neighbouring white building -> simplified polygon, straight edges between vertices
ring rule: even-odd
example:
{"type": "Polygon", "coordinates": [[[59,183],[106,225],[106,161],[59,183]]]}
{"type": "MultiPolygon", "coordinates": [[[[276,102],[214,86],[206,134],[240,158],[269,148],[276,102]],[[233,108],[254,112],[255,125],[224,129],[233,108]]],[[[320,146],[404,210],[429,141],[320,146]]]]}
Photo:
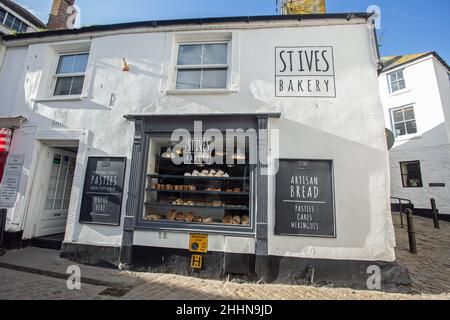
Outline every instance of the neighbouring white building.
{"type": "Polygon", "coordinates": [[[0,0],[0,35],[5,34],[19,33],[34,32],[46,28],[46,25],[31,13],[30,11],[11,0],[0,0]]]}
{"type": "Polygon", "coordinates": [[[381,97],[384,108],[387,126],[394,134],[396,138],[395,145],[390,151],[391,185],[391,192],[392,196],[411,200],[416,208],[431,208],[430,199],[434,197],[441,214],[450,214],[450,69],[447,63],[435,52],[383,58],[384,68],[379,78],[381,97]]]}
{"type": "Polygon", "coordinates": [[[0,205],[8,209],[7,224],[8,238],[23,241],[63,234],[62,256],[88,263],[133,266],[142,263],[153,270],[212,277],[234,274],[256,275],[264,280],[296,283],[310,281],[366,287],[368,265],[378,264],[384,274],[383,285],[395,281],[395,239],[389,203],[389,168],[384,118],[378,87],[379,59],[371,13],[355,13],[197,19],[141,22],[35,33],[4,37],[6,52],[0,75],[0,114],[3,126],[14,129],[0,194],[0,205]],[[257,148],[251,142],[228,149],[231,139],[210,139],[211,134],[228,133],[230,129],[256,133],[257,148]],[[279,162],[279,170],[275,175],[267,174],[267,165],[279,162]],[[213,155],[228,162],[211,164],[206,158],[213,155]],[[178,155],[189,156],[183,163],[174,165],[178,155]],[[180,128],[185,131],[174,139],[171,133],[180,128]],[[186,143],[182,149],[176,143],[186,143]]]}

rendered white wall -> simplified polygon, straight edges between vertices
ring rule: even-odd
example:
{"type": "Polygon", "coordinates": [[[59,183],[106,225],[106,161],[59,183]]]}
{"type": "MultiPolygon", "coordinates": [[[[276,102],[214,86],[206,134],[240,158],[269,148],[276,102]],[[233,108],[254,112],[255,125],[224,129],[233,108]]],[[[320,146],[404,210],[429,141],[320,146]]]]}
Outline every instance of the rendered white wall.
{"type": "MultiPolygon", "coordinates": [[[[122,117],[129,113],[164,113],[168,114],[217,113],[248,113],[281,111],[282,119],[270,121],[270,128],[280,129],[281,140],[280,151],[282,157],[333,159],[335,166],[335,178],[337,229],[338,239],[326,239],[291,237],[277,237],[273,236],[274,200],[273,179],[269,186],[269,253],[275,255],[338,259],[379,260],[393,261],[395,240],[388,204],[389,186],[388,160],[384,132],[383,110],[380,102],[376,70],[377,66],[370,30],[365,23],[353,24],[343,21],[341,25],[314,27],[290,27],[276,28],[275,22],[268,28],[233,30],[233,92],[222,94],[166,94],[171,78],[174,33],[161,32],[93,37],[87,74],[85,98],[79,101],[33,101],[42,98],[42,84],[45,80],[51,54],[46,43],[29,45],[26,57],[22,59],[23,70],[11,67],[11,72],[21,79],[17,95],[9,100],[15,112],[26,116],[31,124],[40,130],[87,129],[91,135],[86,144],[86,151],[79,155],[80,168],[77,172],[78,187],[82,186],[85,162],[88,156],[109,155],[130,157],[134,126],[122,117]],[[275,98],[275,46],[333,46],[335,66],[337,98],[275,98]],[[62,128],[51,126],[55,111],[67,112],[68,120],[62,128]],[[123,56],[127,59],[131,69],[126,74],[120,69],[123,56]],[[114,104],[110,106],[111,94],[116,98],[114,104]]],[[[72,204],[66,238],[67,242],[119,246],[121,242],[122,228],[77,224],[79,204],[72,204]]],[[[140,231],[136,235],[135,244],[179,248],[187,248],[187,234],[169,233],[164,243],[157,239],[157,233],[140,231]]],[[[241,252],[254,252],[254,239],[246,239],[240,248],[238,238],[211,235],[211,250],[241,252]]],[[[8,84],[0,89],[0,96],[9,95],[16,90],[17,83],[8,84]]],[[[0,115],[10,115],[10,109],[5,108],[0,115]]],[[[7,63],[15,59],[10,54],[7,63]]]]}
{"type": "Polygon", "coordinates": [[[406,83],[406,91],[395,94],[390,94],[388,84],[387,76],[389,72],[381,74],[379,80],[382,100],[385,112],[386,126],[393,130],[391,119],[391,109],[404,106],[413,105],[417,123],[418,133],[410,136],[398,137],[394,146],[390,153],[391,183],[391,196],[409,199],[419,208],[431,208],[430,199],[435,198],[441,213],[450,215],[450,186],[449,165],[450,161],[449,152],[450,148],[449,141],[450,133],[447,120],[450,115],[450,100],[449,96],[450,86],[446,69],[431,55],[415,62],[403,66],[406,83]],[[418,160],[421,164],[423,188],[404,188],[402,184],[400,162],[418,160]],[[430,183],[446,183],[446,188],[429,187],[430,183]]]}

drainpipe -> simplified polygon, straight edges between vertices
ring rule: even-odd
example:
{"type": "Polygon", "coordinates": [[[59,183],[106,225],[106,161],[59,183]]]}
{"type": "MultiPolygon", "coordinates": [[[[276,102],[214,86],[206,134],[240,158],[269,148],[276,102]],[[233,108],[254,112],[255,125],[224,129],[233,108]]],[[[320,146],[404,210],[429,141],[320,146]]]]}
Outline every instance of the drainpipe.
{"type": "Polygon", "coordinates": [[[5,46],[3,41],[1,39],[0,41],[0,73],[1,73],[3,66],[4,59],[6,54],[6,46],[5,46]]]}

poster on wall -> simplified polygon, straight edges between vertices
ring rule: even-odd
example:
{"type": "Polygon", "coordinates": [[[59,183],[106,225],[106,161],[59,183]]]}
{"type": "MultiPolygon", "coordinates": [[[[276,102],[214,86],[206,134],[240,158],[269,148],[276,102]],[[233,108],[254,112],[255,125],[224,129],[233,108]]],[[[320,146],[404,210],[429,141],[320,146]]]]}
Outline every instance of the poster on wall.
{"type": "Polygon", "coordinates": [[[297,46],[299,47],[275,47],[275,65],[276,97],[297,97],[336,98],[336,93],[334,58],[333,47],[329,46],[305,47],[297,46]]]}
{"type": "Polygon", "coordinates": [[[18,191],[23,168],[24,164],[25,155],[16,154],[14,155],[9,155],[7,161],[0,189],[0,206],[4,208],[10,208],[14,207],[17,196],[18,191]]]}
{"type": "Polygon", "coordinates": [[[333,182],[333,166],[332,161],[324,160],[306,160],[280,159],[280,164],[279,171],[276,178],[276,202],[275,235],[306,236],[336,238],[335,212],[333,182]]]}
{"type": "Polygon", "coordinates": [[[126,158],[118,157],[90,157],[88,161],[84,186],[82,197],[82,202],[79,222],[82,223],[118,226],[120,225],[126,164],[126,158]]]}

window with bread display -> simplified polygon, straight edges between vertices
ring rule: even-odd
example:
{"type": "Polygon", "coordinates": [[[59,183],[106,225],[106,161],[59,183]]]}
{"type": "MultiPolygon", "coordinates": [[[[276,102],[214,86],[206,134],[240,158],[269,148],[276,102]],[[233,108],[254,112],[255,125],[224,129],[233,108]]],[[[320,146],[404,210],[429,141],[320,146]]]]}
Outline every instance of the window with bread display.
{"type": "Polygon", "coordinates": [[[149,142],[144,203],[143,221],[148,223],[157,222],[172,223],[176,225],[188,224],[193,226],[197,225],[224,226],[242,228],[249,228],[251,224],[251,192],[251,167],[248,163],[248,145],[242,148],[234,148],[233,154],[228,155],[228,159],[237,160],[232,164],[226,160],[228,151],[219,151],[213,150],[200,155],[200,161],[196,160],[192,163],[183,162],[179,164],[175,163],[174,158],[178,156],[185,158],[186,153],[192,153],[191,157],[199,156],[199,154],[194,155],[194,150],[175,150],[175,145],[169,138],[161,137],[152,137],[149,142]],[[215,158],[224,157],[223,164],[219,164],[215,161],[207,160],[211,155],[215,158]]]}

